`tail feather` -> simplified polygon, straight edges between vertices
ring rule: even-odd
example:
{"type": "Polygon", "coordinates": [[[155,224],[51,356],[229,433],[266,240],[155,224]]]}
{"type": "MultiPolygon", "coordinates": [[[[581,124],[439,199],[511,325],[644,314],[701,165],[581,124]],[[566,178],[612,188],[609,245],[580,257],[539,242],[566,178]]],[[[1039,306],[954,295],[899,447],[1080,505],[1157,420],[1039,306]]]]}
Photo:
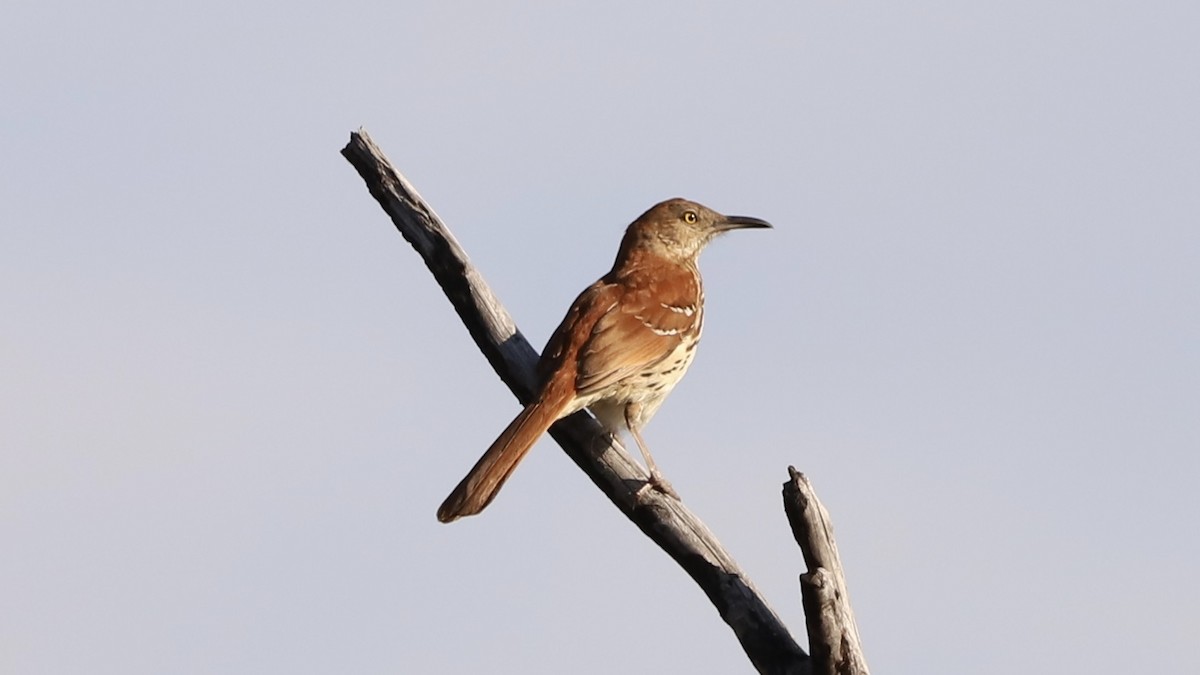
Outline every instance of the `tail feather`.
{"type": "Polygon", "coordinates": [[[437,512],[438,521],[445,523],[481,512],[494,498],[506,480],[535,443],[559,417],[561,406],[542,401],[535,401],[526,407],[505,429],[441,505],[437,512]]]}

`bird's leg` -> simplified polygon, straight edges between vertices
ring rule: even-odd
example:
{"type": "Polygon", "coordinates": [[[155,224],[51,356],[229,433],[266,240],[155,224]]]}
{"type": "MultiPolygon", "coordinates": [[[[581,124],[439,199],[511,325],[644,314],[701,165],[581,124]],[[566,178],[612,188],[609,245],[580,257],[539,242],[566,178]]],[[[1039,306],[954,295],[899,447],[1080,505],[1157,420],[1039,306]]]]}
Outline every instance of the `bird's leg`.
{"type": "Polygon", "coordinates": [[[626,411],[626,424],[634,438],[645,461],[650,478],[649,484],[665,494],[679,500],[679,495],[658,469],[654,461],[647,445],[642,437],[638,425],[634,424],[630,412],[632,406],[627,406],[626,411]]]}

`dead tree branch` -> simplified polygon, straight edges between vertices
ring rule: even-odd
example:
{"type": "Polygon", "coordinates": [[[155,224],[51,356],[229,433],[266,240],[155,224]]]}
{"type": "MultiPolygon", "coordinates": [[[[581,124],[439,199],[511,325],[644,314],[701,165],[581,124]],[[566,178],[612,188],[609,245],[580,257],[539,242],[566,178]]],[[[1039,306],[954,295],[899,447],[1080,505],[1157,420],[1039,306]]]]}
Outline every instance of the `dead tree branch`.
{"type": "Polygon", "coordinates": [[[852,612],[840,557],[833,536],[832,525],[827,511],[817,498],[808,479],[793,467],[789,467],[790,480],[784,485],[783,493],[785,510],[795,538],[801,549],[808,571],[800,577],[802,598],[814,667],[814,675],[869,675],[855,620],[852,612]]]}
{"type": "MultiPolygon", "coordinates": [[[[811,661],[733,559],[702,522],[680,502],[654,490],[640,490],[648,477],[618,443],[598,445],[597,440],[605,437],[599,424],[583,411],[557,422],[549,433],[620,511],[671,557],[697,582],[734,633],[759,673],[810,673],[811,661]]],[[[523,404],[531,400],[537,354],[468,259],[460,244],[406,179],[392,165],[364,131],[355,132],[341,154],[357,169],[370,191],[399,230],[422,257],[489,363],[523,404]]]]}

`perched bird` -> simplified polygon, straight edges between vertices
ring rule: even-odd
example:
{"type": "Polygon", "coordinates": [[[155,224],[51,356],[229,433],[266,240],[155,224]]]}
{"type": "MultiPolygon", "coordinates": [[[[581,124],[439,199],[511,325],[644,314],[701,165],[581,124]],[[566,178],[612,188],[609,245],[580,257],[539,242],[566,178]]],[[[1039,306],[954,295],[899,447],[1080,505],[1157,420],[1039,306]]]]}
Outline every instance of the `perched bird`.
{"type": "Polygon", "coordinates": [[[535,397],[505,429],[438,509],[438,521],[447,522],[483,511],[524,456],[556,420],[588,407],[612,435],[626,427],[632,434],[646,462],[652,484],[668,494],[675,494],[655,464],[640,432],[684,374],[693,360],[702,329],[704,293],[697,264],[700,251],[717,235],[733,229],[772,227],[766,221],[751,217],[722,215],[700,204],[676,198],[655,205],[628,226],[612,269],[578,296],[548,342],[538,365],[539,386],[535,397]]]}

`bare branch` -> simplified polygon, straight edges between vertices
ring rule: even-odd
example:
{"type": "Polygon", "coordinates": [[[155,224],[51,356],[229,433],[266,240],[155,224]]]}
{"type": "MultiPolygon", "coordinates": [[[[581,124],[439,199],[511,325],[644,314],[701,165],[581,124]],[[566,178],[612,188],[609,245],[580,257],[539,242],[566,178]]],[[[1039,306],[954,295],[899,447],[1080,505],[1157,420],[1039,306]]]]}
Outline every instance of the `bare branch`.
{"type": "Polygon", "coordinates": [[[793,467],[789,467],[790,480],[783,485],[784,506],[796,540],[802,551],[808,572],[801,576],[801,589],[814,671],[818,675],[869,675],[856,624],[850,604],[844,576],[828,513],[816,496],[808,479],[793,467]]]}
{"type": "MultiPolygon", "coordinates": [[[[609,443],[599,424],[583,411],[557,422],[549,433],[615,505],[695,580],[729,625],[759,673],[809,673],[810,659],[707,527],[681,503],[655,490],[639,490],[648,478],[618,443],[609,443]]],[[[354,133],[342,153],[356,169],[397,228],[422,257],[489,363],[522,403],[530,401],[537,355],[447,228],[404,177],[395,170],[364,130],[354,133]]]]}

